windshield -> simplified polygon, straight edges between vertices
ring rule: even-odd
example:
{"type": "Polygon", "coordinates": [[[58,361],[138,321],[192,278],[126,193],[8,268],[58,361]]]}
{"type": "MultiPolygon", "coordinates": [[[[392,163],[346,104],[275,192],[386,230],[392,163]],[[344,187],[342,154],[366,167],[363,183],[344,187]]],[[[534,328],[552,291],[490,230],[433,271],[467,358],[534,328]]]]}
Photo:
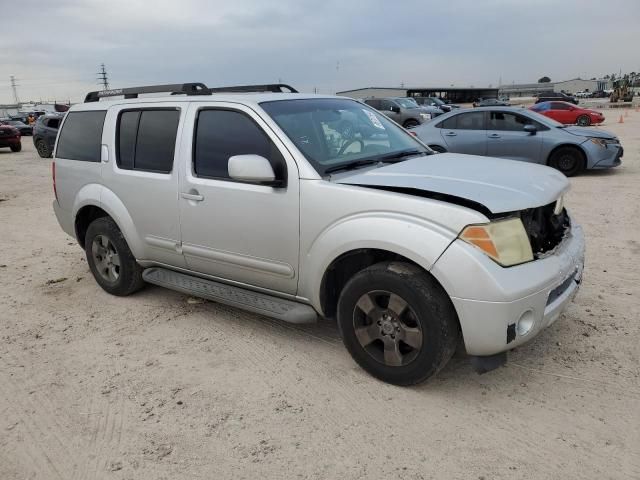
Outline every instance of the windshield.
{"type": "Polygon", "coordinates": [[[395,102],[404,108],[409,109],[419,108],[419,106],[416,101],[410,98],[398,98],[400,99],[395,99],[395,102]]]}
{"type": "Polygon", "coordinates": [[[431,152],[404,130],[373,109],[362,103],[348,99],[315,99],[283,100],[260,103],[261,107],[268,113],[321,175],[340,166],[390,158],[408,151],[414,151],[418,154],[427,154],[431,152]]]}

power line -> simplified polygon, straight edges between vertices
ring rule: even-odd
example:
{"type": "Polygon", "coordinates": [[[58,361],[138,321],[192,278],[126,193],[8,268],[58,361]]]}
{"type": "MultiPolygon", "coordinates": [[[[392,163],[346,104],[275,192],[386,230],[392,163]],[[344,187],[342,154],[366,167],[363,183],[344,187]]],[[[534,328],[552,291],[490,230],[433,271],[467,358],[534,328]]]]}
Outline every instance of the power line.
{"type": "Polygon", "coordinates": [[[103,90],[109,90],[108,75],[103,62],[101,65],[101,71],[97,73],[98,77],[98,83],[103,85],[103,90]]]}
{"type": "Polygon", "coordinates": [[[15,78],[12,74],[10,77],[11,86],[13,91],[13,92],[15,103],[18,104],[20,103],[17,91],[17,87],[18,85],[16,83],[15,78]]]}

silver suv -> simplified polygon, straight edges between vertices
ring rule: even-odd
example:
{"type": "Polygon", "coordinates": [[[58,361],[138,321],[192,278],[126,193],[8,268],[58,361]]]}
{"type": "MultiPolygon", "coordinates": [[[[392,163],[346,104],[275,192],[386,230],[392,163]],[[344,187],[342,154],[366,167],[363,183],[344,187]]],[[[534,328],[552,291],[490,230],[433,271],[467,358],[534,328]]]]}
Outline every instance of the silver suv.
{"type": "Polygon", "coordinates": [[[410,129],[429,121],[434,118],[444,113],[444,111],[434,106],[427,105],[421,106],[412,98],[396,97],[388,97],[390,98],[368,99],[364,100],[365,103],[379,111],[405,128],[410,129]]]}
{"type": "Polygon", "coordinates": [[[387,382],[403,385],[418,383],[438,372],[452,356],[460,337],[477,370],[486,371],[506,361],[506,351],[530,340],[559,317],[578,289],[582,272],[584,244],[582,229],[573,223],[562,203],[569,184],[565,176],[548,167],[499,159],[433,152],[409,133],[373,109],[352,99],[284,92],[281,85],[209,89],[200,83],[92,92],[66,115],[56,142],[53,167],[56,216],[64,231],[78,239],[97,283],[112,295],[130,295],[148,282],[290,322],[309,323],[320,317],[336,319],[347,350],[366,371],[387,382]],[[141,93],[172,91],[172,96],[135,98],[141,93]],[[345,121],[351,126],[343,136],[345,121]]]}

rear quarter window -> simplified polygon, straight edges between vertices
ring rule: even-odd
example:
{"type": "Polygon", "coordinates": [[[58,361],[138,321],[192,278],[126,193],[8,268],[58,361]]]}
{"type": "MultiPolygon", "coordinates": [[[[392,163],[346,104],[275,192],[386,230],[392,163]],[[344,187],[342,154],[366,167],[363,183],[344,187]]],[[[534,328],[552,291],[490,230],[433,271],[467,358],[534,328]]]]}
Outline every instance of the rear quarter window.
{"type": "Polygon", "coordinates": [[[100,111],[92,111],[72,112],[68,113],[59,136],[57,148],[55,156],[59,158],[74,160],[93,162],[99,162],[103,127],[106,114],[106,110],[100,111]]]}

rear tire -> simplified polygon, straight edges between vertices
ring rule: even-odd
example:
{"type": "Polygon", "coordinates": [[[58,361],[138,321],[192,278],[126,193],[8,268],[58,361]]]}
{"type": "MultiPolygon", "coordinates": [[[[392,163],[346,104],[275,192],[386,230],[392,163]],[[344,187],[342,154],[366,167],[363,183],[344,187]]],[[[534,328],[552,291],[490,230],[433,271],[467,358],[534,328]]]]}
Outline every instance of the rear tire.
{"type": "Polygon", "coordinates": [[[382,262],[369,267],[356,274],[348,281],[340,295],[337,312],[338,323],[345,346],[356,362],[371,375],[391,384],[410,385],[419,383],[434,375],[449,361],[455,350],[458,338],[458,323],[456,314],[449,297],[433,277],[414,265],[400,262],[382,262]]]}
{"type": "Polygon", "coordinates": [[[588,126],[591,124],[591,120],[589,116],[585,115],[582,115],[577,118],[577,125],[582,126],[588,126]]]}
{"type": "Polygon", "coordinates": [[[118,296],[127,296],[141,289],[145,285],[142,276],[142,267],[138,264],[120,230],[113,220],[108,217],[102,217],[93,221],[88,227],[85,238],[85,250],[88,264],[94,277],[99,285],[110,294],[118,296]]]}
{"type": "Polygon", "coordinates": [[[560,147],[551,154],[548,165],[562,172],[565,176],[570,177],[577,175],[585,168],[583,155],[575,148],[571,147],[560,147]]]}
{"type": "Polygon", "coordinates": [[[53,155],[51,151],[44,140],[38,140],[35,145],[38,153],[41,158],[49,158],[53,155]]]}
{"type": "Polygon", "coordinates": [[[12,152],[20,152],[22,148],[21,143],[20,143],[16,145],[11,145],[10,148],[12,152]]]}
{"type": "Polygon", "coordinates": [[[411,129],[417,127],[419,124],[419,122],[415,120],[409,119],[411,120],[407,120],[403,125],[404,128],[407,129],[411,129]]]}

